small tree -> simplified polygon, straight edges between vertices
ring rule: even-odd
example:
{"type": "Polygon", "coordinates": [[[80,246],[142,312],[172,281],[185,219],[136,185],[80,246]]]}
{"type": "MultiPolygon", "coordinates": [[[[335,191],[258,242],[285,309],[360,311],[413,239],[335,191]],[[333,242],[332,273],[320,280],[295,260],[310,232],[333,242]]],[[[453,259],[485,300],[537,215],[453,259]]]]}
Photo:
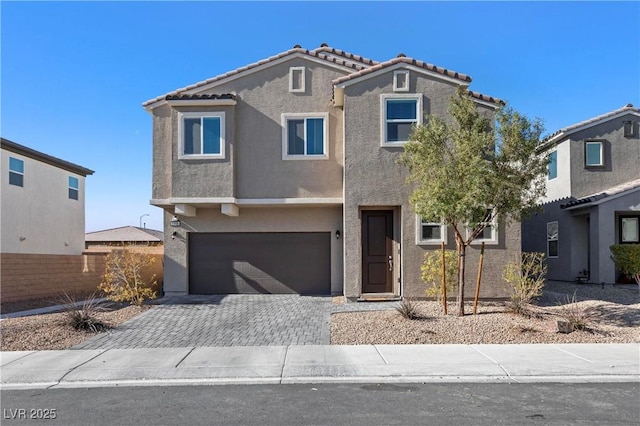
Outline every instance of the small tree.
{"type": "Polygon", "coordinates": [[[640,288],[640,244],[622,244],[620,245],[613,245],[609,247],[613,256],[611,256],[615,263],[617,268],[623,273],[633,277],[640,288]]]}
{"type": "Polygon", "coordinates": [[[524,214],[535,207],[537,201],[545,191],[544,177],[548,160],[545,156],[537,155],[536,151],[543,128],[539,120],[531,121],[511,108],[504,106],[497,111],[495,130],[489,119],[482,116],[468,91],[461,87],[451,101],[449,110],[453,123],[433,115],[429,116],[425,123],[415,128],[399,161],[409,169],[408,180],[416,185],[409,199],[415,212],[426,220],[445,223],[452,228],[455,238],[458,256],[458,293],[457,297],[458,315],[464,315],[465,261],[466,249],[499,214],[503,222],[513,217],[520,219],[524,214]]]}
{"type": "MultiPolygon", "coordinates": [[[[442,293],[442,255],[441,251],[431,251],[425,253],[421,269],[421,277],[424,283],[428,285],[425,293],[427,297],[433,297],[441,301],[442,293]]],[[[445,250],[445,276],[446,280],[447,294],[453,294],[457,287],[457,255],[455,251],[451,250],[445,250]]]]}
{"type": "Polygon", "coordinates": [[[152,287],[156,285],[155,274],[145,280],[144,274],[146,269],[154,263],[156,259],[149,254],[136,250],[132,247],[121,248],[115,249],[108,254],[106,258],[105,273],[102,281],[98,287],[98,289],[104,292],[110,300],[117,302],[128,302],[133,305],[141,306],[145,299],[156,298],[156,293],[152,287]]]}
{"type": "Polygon", "coordinates": [[[510,291],[510,303],[512,311],[516,313],[523,314],[527,314],[527,307],[534,298],[540,296],[544,287],[546,276],[547,268],[544,262],[545,253],[533,252],[526,252],[522,253],[516,253],[515,258],[504,266],[502,276],[510,291]]]}

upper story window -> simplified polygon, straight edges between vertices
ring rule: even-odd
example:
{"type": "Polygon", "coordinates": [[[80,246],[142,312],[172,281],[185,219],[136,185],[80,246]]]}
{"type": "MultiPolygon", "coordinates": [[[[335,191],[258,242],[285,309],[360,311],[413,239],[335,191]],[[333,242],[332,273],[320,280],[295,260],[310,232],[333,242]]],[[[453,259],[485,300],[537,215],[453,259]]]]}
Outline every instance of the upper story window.
{"type": "Polygon", "coordinates": [[[282,114],[283,140],[283,159],[324,159],[328,158],[327,134],[328,132],[328,113],[311,113],[309,114],[301,113],[282,114]]]}
{"type": "Polygon", "coordinates": [[[547,222],[547,256],[550,258],[557,258],[559,253],[558,248],[559,234],[558,229],[558,221],[552,222],[547,222]]]}
{"type": "Polygon", "coordinates": [[[635,131],[635,122],[633,121],[624,121],[623,123],[623,127],[624,137],[634,137],[636,136],[635,131]]]}
{"type": "Polygon", "coordinates": [[[399,70],[394,72],[393,79],[393,88],[394,92],[409,92],[409,70],[399,70]]]}
{"type": "Polygon", "coordinates": [[[442,223],[428,222],[417,215],[417,245],[428,244],[439,244],[442,242],[447,242],[447,226],[442,223]]]}
{"type": "Polygon", "coordinates": [[[549,161],[548,166],[548,180],[556,179],[557,175],[557,151],[552,151],[548,156],[549,161]]]}
{"type": "Polygon", "coordinates": [[[224,132],[225,112],[211,112],[209,113],[182,113],[181,158],[224,158],[225,143],[224,132]]]}
{"type": "Polygon", "coordinates": [[[9,157],[9,184],[12,185],[23,187],[24,175],[24,161],[13,157],[9,157]]]}
{"type": "Polygon", "coordinates": [[[382,115],[381,120],[382,127],[381,134],[382,145],[392,146],[397,145],[401,145],[407,142],[412,131],[413,126],[421,124],[422,108],[422,95],[417,94],[415,95],[381,95],[381,111],[382,115]]]}
{"type": "Polygon", "coordinates": [[[289,78],[289,91],[293,93],[298,93],[305,92],[305,67],[290,67],[289,78]]]}
{"type": "Polygon", "coordinates": [[[603,157],[603,143],[600,141],[586,141],[585,144],[585,166],[604,166],[603,157]]]}
{"type": "Polygon", "coordinates": [[[68,178],[68,195],[69,199],[78,200],[79,198],[79,181],[76,177],[70,176],[68,178]]]}

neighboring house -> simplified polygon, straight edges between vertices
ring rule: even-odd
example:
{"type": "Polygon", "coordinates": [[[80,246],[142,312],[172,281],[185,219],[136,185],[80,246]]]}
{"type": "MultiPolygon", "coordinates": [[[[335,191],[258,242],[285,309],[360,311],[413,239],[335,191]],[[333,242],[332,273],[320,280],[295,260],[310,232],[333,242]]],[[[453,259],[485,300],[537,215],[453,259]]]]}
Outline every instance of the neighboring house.
{"type": "Polygon", "coordinates": [[[615,283],[620,277],[611,258],[609,247],[614,244],[640,243],[640,143],[639,130],[640,110],[630,104],[610,112],[559,130],[542,141],[539,153],[549,156],[550,161],[547,180],[547,194],[543,201],[543,211],[523,222],[522,227],[523,250],[543,252],[547,254],[548,278],[555,280],[601,283],[615,283]]]}
{"type": "Polygon", "coordinates": [[[161,231],[131,226],[121,227],[91,232],[85,234],[85,247],[86,251],[97,251],[99,252],[108,251],[116,247],[128,246],[143,249],[147,252],[161,254],[163,253],[164,233],[161,231]]]}
{"type": "Polygon", "coordinates": [[[2,138],[1,143],[1,223],[0,236],[2,279],[2,289],[1,298],[3,302],[58,296],[63,292],[71,294],[85,292],[96,286],[99,272],[88,259],[82,255],[84,249],[85,217],[85,178],[94,171],[54,157],[2,138]]]}
{"type": "Polygon", "coordinates": [[[84,249],[85,219],[85,177],[95,172],[75,164],[62,160],[2,138],[1,140],[2,162],[1,187],[2,191],[1,206],[2,223],[1,228],[1,253],[42,254],[81,254],[84,249]]]}
{"type": "MultiPolygon", "coordinates": [[[[350,299],[424,297],[426,288],[419,275],[424,252],[439,249],[442,240],[451,248],[456,247],[451,232],[439,224],[423,223],[413,212],[408,202],[411,187],[406,184],[407,170],[396,162],[413,125],[421,123],[426,114],[448,115],[448,106],[458,87],[470,85],[471,77],[401,55],[381,63],[323,45],[313,51],[296,47],[277,55],[147,101],[142,106],[153,115],[153,204],[165,210],[165,234],[174,236],[165,241],[165,294],[206,293],[264,293],[341,294],[350,299]]],[[[509,254],[520,249],[520,227],[494,223],[485,234],[487,249],[481,297],[500,297],[505,295],[500,282],[502,267],[509,254]]],[[[470,91],[482,114],[491,118],[502,101],[470,91]]],[[[479,241],[468,251],[468,283],[474,283],[479,241]]]]}

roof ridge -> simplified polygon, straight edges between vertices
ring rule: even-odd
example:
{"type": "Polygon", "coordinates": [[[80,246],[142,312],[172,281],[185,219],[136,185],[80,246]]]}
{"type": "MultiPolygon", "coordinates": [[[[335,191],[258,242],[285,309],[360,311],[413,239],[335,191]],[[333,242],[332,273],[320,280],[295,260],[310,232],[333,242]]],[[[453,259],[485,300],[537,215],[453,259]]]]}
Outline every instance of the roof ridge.
{"type": "Polygon", "coordinates": [[[355,54],[339,49],[337,49],[327,45],[325,42],[321,46],[311,51],[314,52],[319,52],[321,51],[335,54],[346,58],[352,60],[368,65],[375,65],[379,63],[378,61],[355,54]]]}
{"type": "MultiPolygon", "coordinates": [[[[202,87],[207,85],[241,73],[257,67],[274,61],[293,54],[298,53],[310,56],[348,68],[356,69],[359,67],[354,64],[348,64],[345,60],[341,63],[336,58],[330,58],[326,55],[322,55],[317,49],[311,51],[295,45],[293,48],[232,70],[215,76],[172,91],[144,102],[142,106],[146,108],[151,104],[165,100],[169,97],[173,97],[181,95],[188,91],[202,87]]],[[[365,64],[363,63],[358,66],[365,68],[365,64]]],[[[361,62],[356,60],[355,62],[361,62]]]]}
{"type": "Polygon", "coordinates": [[[601,120],[615,115],[627,111],[631,111],[640,112],[640,108],[636,108],[630,102],[622,107],[616,109],[596,116],[565,127],[559,129],[547,136],[541,141],[541,145],[547,142],[557,136],[561,134],[601,120]]]}

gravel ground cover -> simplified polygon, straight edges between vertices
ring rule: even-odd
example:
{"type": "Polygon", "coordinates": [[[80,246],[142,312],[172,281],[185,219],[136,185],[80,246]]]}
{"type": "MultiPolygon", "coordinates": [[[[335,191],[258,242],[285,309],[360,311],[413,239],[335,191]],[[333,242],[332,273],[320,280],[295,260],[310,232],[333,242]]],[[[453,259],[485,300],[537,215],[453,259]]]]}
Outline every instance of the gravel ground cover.
{"type": "MultiPolygon", "coordinates": [[[[640,343],[640,299],[638,289],[635,285],[605,286],[549,282],[545,288],[544,294],[531,309],[532,315],[528,317],[509,313],[506,304],[502,302],[480,302],[478,315],[455,316],[454,302],[449,303],[449,315],[443,315],[441,303],[433,301],[414,302],[420,318],[413,320],[406,319],[392,307],[396,304],[352,303],[337,306],[343,302],[342,298],[333,298],[336,308],[331,321],[331,344],[438,344],[457,343],[461,344],[482,343],[488,344],[529,343],[640,343]],[[588,312],[591,318],[587,330],[578,330],[568,334],[557,333],[557,322],[570,307],[588,312]],[[576,303],[570,303],[575,291],[576,303]],[[352,309],[357,312],[344,312],[352,309]]],[[[79,331],[64,323],[64,314],[57,313],[0,320],[0,347],[2,351],[67,349],[95,335],[89,332],[79,331]]],[[[137,307],[120,305],[106,304],[104,311],[96,315],[110,327],[115,327],[138,315],[152,306],[137,307]]],[[[467,314],[473,312],[470,303],[466,309],[467,314]]]]}

